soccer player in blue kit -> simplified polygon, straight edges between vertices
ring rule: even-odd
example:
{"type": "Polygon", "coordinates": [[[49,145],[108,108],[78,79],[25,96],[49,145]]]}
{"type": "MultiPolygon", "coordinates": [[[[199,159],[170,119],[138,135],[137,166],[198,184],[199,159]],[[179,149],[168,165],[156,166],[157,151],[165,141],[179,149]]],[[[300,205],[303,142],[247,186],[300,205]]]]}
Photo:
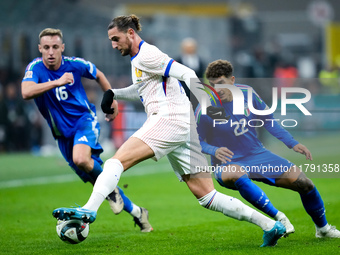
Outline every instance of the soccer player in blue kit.
{"type": "MultiPolygon", "coordinates": [[[[99,155],[104,151],[98,142],[100,130],[100,126],[97,119],[95,106],[89,102],[83,86],[81,82],[81,78],[95,79],[103,91],[111,90],[111,85],[103,73],[92,63],[81,58],[73,57],[69,57],[62,55],[65,47],[63,39],[62,31],[58,29],[46,28],[39,35],[39,50],[43,57],[34,59],[27,67],[25,73],[22,83],[22,95],[25,100],[34,99],[39,110],[47,122],[62,154],[69,165],[82,180],[94,184],[97,178],[102,171],[102,161],[99,155]]],[[[123,209],[132,215],[136,224],[140,227],[142,232],[149,232],[153,230],[148,220],[148,211],[132,203],[128,197],[127,198],[118,186],[107,198],[114,213],[119,214],[123,209]]],[[[118,114],[118,110],[110,117],[114,118],[118,114]]]]}
{"type": "MultiPolygon", "coordinates": [[[[222,187],[238,190],[243,198],[262,211],[285,225],[287,235],[295,231],[293,226],[285,215],[273,206],[266,194],[251,180],[260,181],[270,185],[290,189],[299,193],[305,210],[311,217],[315,225],[317,238],[340,238],[340,231],[327,223],[325,212],[324,203],[317,189],[313,183],[296,165],[266,149],[257,137],[254,123],[251,125],[247,124],[251,120],[259,119],[263,121],[265,127],[271,135],[282,141],[288,148],[292,148],[294,151],[305,155],[307,160],[312,160],[312,156],[309,150],[293,138],[291,134],[283,128],[275,121],[265,121],[274,118],[272,114],[264,116],[255,115],[245,107],[245,115],[233,115],[233,95],[228,88],[219,88],[215,85],[215,89],[221,100],[226,112],[230,117],[227,123],[214,125],[213,120],[206,115],[200,115],[200,106],[197,107],[195,112],[199,137],[203,152],[210,155],[213,167],[219,165],[214,173],[216,179],[222,187]]],[[[236,86],[243,91],[245,100],[244,104],[248,103],[248,90],[252,89],[252,103],[255,109],[260,110],[268,109],[263,101],[251,87],[246,85],[235,84],[235,78],[233,74],[233,66],[229,61],[217,60],[208,65],[206,72],[206,78],[213,84],[223,84],[236,86]]]]}

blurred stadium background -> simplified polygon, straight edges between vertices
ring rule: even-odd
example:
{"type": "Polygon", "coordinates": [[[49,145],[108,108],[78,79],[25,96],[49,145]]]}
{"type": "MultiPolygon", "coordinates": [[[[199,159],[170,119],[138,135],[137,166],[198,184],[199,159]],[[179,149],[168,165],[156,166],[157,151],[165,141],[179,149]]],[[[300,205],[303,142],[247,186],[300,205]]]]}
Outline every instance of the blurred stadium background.
{"type": "MultiPolygon", "coordinates": [[[[246,83],[254,86],[259,94],[271,105],[271,86],[289,86],[306,87],[312,92],[312,98],[306,106],[313,116],[305,116],[293,107],[285,118],[295,118],[299,126],[289,129],[296,138],[320,137],[319,142],[325,136],[339,138],[340,124],[340,2],[336,0],[287,0],[283,3],[267,0],[250,0],[209,1],[189,0],[184,2],[176,0],[171,1],[89,0],[62,0],[54,1],[32,0],[5,0],[0,2],[0,153],[29,152],[35,155],[49,155],[58,152],[49,130],[35,107],[33,100],[27,101],[22,100],[20,85],[26,65],[36,57],[40,56],[37,45],[39,32],[46,27],[60,28],[63,32],[66,46],[65,55],[81,57],[91,61],[108,76],[113,87],[124,87],[131,84],[129,58],[122,58],[119,53],[113,50],[107,38],[107,25],[114,16],[133,13],[140,16],[143,27],[142,38],[155,45],[175,59],[181,56],[181,41],[190,36],[197,41],[198,48],[197,53],[205,65],[212,61],[220,58],[229,60],[234,64],[236,76],[239,82],[244,78],[246,83]],[[283,85],[278,83],[283,78],[283,85]]],[[[102,124],[101,141],[105,150],[109,152],[115,149],[141,125],[145,118],[141,104],[121,104],[121,113],[118,120],[109,124],[104,122],[104,117],[98,107],[102,93],[92,82],[84,81],[90,100],[96,104],[98,117],[102,124]]],[[[270,142],[266,131],[259,130],[265,145],[270,142]]]]}
{"type": "MultiPolygon", "coordinates": [[[[55,220],[51,215],[51,210],[57,207],[85,203],[92,185],[83,185],[61,157],[47,125],[38,112],[33,100],[26,101],[22,99],[20,86],[26,65],[40,54],[37,46],[39,32],[47,27],[61,28],[66,46],[65,55],[81,57],[92,62],[105,73],[115,88],[131,85],[129,57],[122,58],[118,51],[113,50],[107,36],[107,24],[117,15],[134,13],[140,16],[143,27],[141,35],[143,39],[157,46],[176,60],[182,56],[181,42],[189,36],[197,41],[197,53],[202,60],[204,70],[208,63],[220,58],[230,60],[234,65],[237,82],[252,85],[268,105],[272,106],[271,87],[293,86],[307,88],[312,94],[311,100],[305,105],[313,116],[305,116],[295,107],[289,107],[287,116],[281,116],[279,107],[275,113],[276,119],[296,119],[299,125],[287,129],[313,152],[314,162],[306,162],[304,157],[287,149],[279,140],[272,138],[264,128],[259,128],[259,134],[266,147],[297,164],[314,163],[314,169],[323,164],[339,164],[340,118],[340,0],[287,0],[283,1],[261,0],[186,0],[159,1],[105,0],[0,0],[0,212],[0,254],[106,254],[110,253],[131,254],[254,254],[263,254],[264,250],[259,248],[261,233],[256,231],[255,226],[227,219],[223,216],[202,210],[184,185],[172,174],[166,159],[156,164],[147,161],[137,166],[139,171],[129,171],[121,177],[121,187],[129,187],[127,194],[132,200],[150,210],[150,221],[155,229],[153,235],[143,236],[133,226],[129,215],[123,213],[117,221],[107,205],[101,207],[100,220],[91,227],[91,237],[81,245],[69,247],[58,240],[55,231],[55,220]]],[[[315,240],[313,224],[303,209],[297,194],[257,183],[289,217],[296,228],[296,234],[280,242],[269,254],[339,254],[338,240],[315,240]]],[[[84,83],[90,100],[96,104],[98,118],[101,124],[101,142],[105,151],[102,159],[107,159],[144,121],[146,116],[140,103],[122,103],[118,119],[111,123],[106,123],[99,106],[103,94],[95,83],[87,80],[84,83]]],[[[329,223],[339,225],[339,168],[331,173],[308,173],[322,195],[326,206],[329,223]]],[[[215,185],[217,190],[241,199],[238,193],[215,185]]]]}

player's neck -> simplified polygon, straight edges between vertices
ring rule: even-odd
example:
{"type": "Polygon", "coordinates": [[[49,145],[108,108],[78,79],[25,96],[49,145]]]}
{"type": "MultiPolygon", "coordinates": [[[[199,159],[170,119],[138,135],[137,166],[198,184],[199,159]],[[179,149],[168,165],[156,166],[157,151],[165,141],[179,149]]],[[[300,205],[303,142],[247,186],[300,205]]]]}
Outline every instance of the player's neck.
{"type": "Polygon", "coordinates": [[[142,40],[139,36],[137,37],[136,37],[130,52],[130,56],[132,57],[136,55],[139,51],[140,50],[139,46],[140,48],[140,44],[142,40]]]}
{"type": "Polygon", "coordinates": [[[61,61],[58,63],[54,65],[49,65],[43,61],[44,64],[47,69],[52,71],[56,71],[60,68],[61,64],[61,61]]]}

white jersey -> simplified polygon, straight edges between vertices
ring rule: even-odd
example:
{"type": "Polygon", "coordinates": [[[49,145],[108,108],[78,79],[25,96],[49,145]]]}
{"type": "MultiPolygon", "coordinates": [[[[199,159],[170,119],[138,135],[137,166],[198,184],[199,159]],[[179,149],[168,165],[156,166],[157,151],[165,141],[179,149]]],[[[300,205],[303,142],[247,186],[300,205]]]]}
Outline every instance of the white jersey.
{"type": "Polygon", "coordinates": [[[139,51],[135,56],[131,58],[131,63],[133,83],[138,85],[138,93],[143,104],[148,117],[152,115],[158,115],[166,118],[170,120],[177,120],[189,123],[191,118],[193,121],[191,105],[180,82],[175,78],[169,76],[169,71],[174,60],[170,58],[167,54],[161,52],[158,48],[143,41],[139,45],[139,51]]]}

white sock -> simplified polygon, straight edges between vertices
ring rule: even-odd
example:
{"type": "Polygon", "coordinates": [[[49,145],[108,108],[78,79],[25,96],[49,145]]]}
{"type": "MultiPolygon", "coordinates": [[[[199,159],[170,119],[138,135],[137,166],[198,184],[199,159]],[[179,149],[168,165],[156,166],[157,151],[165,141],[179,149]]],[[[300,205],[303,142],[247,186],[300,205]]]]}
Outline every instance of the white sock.
{"type": "Polygon", "coordinates": [[[270,230],[274,226],[275,222],[267,217],[259,213],[253,209],[243,203],[237,199],[218,192],[214,190],[209,193],[203,197],[198,200],[201,205],[211,210],[221,212],[225,215],[230,217],[241,221],[244,220],[256,224],[264,230],[270,230]]]}
{"type": "Polygon", "coordinates": [[[278,212],[274,217],[274,218],[276,221],[280,221],[282,219],[286,217],[286,215],[282,212],[278,211],[278,212]]]}
{"type": "Polygon", "coordinates": [[[129,213],[134,217],[135,217],[139,218],[141,215],[141,211],[140,207],[132,203],[133,208],[131,212],[129,213]]]}
{"type": "Polygon", "coordinates": [[[105,198],[102,194],[93,191],[88,201],[83,207],[84,209],[88,209],[96,211],[98,211],[99,208],[102,203],[105,199],[105,198]]]}
{"type": "Polygon", "coordinates": [[[87,203],[83,207],[83,208],[92,210],[97,211],[107,196],[115,189],[117,185],[121,175],[124,169],[121,163],[118,159],[109,159],[104,163],[103,171],[98,177],[93,188],[93,191],[87,203]]]}
{"type": "Polygon", "coordinates": [[[255,210],[251,209],[253,210],[253,212],[249,221],[250,222],[257,225],[258,226],[262,228],[262,230],[267,231],[271,230],[274,226],[276,222],[273,220],[269,218],[255,210]]]}
{"type": "Polygon", "coordinates": [[[327,222],[327,224],[325,226],[321,227],[316,226],[317,229],[322,232],[327,232],[329,230],[330,226],[327,222]]]}

